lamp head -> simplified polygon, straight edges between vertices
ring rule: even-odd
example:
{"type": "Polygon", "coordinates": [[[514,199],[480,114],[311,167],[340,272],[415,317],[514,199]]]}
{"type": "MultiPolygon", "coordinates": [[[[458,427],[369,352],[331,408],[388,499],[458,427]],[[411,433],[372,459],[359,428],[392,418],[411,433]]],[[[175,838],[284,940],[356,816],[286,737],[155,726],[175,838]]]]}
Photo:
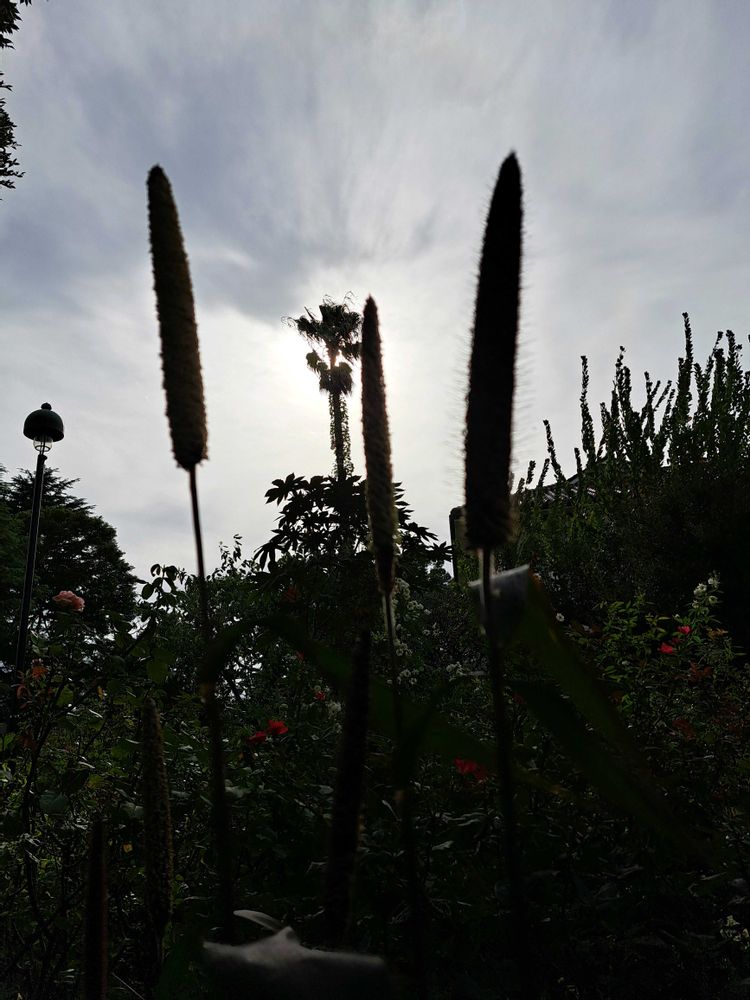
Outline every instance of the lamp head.
{"type": "Polygon", "coordinates": [[[23,434],[33,440],[34,448],[43,454],[50,450],[52,443],[62,440],[64,436],[64,427],[61,417],[53,411],[49,403],[43,403],[41,408],[29,414],[24,423],[23,434]]]}

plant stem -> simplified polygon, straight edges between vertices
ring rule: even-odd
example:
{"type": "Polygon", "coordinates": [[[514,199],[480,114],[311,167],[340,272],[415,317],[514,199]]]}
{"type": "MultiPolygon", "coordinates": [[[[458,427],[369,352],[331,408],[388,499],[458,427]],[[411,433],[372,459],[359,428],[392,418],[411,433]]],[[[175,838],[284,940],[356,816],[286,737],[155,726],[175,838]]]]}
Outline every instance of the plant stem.
{"type": "MultiPolygon", "coordinates": [[[[427,1000],[429,995],[427,981],[425,951],[426,911],[422,889],[420,885],[413,819],[413,790],[410,782],[406,781],[403,788],[395,788],[395,799],[399,811],[401,836],[406,868],[408,900],[412,943],[412,966],[418,1000],[427,1000]]],[[[400,755],[403,742],[403,711],[398,694],[395,646],[395,625],[391,592],[383,595],[388,640],[396,738],[395,742],[396,756],[400,755]]]]}
{"type": "Polygon", "coordinates": [[[513,760],[513,742],[504,695],[504,664],[498,645],[492,609],[491,578],[491,548],[483,548],[480,553],[485,629],[487,639],[489,674],[492,698],[499,784],[500,809],[503,822],[503,845],[510,897],[514,942],[523,1000],[531,1000],[535,995],[533,982],[534,978],[529,947],[528,920],[521,868],[521,859],[514,799],[513,760]]]}
{"type": "Polygon", "coordinates": [[[386,624],[389,653],[389,662],[393,700],[394,722],[397,748],[401,745],[403,734],[403,720],[401,704],[398,694],[397,667],[395,649],[395,626],[392,597],[392,593],[385,593],[384,598],[384,612],[386,624]]]}
{"type": "Polygon", "coordinates": [[[198,582],[201,607],[201,623],[205,642],[209,643],[211,636],[208,607],[208,601],[204,561],[196,478],[196,466],[192,466],[189,471],[189,476],[192,514],[194,534],[198,567],[198,582]]]}
{"type": "MultiPolygon", "coordinates": [[[[224,942],[231,943],[233,939],[233,906],[231,834],[225,787],[224,752],[219,705],[215,693],[215,684],[205,685],[201,693],[203,699],[209,734],[209,753],[211,769],[211,792],[217,868],[220,898],[221,938],[224,942]]],[[[198,581],[201,609],[202,630],[206,647],[210,641],[211,633],[197,491],[195,465],[189,471],[191,501],[198,567],[198,581]]]]}

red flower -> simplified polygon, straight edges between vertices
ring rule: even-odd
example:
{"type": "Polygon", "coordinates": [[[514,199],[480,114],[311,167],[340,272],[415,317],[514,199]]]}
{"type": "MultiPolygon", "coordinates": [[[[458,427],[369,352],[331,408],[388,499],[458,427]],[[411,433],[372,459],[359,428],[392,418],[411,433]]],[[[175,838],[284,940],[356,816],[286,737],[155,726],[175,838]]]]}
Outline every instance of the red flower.
{"type": "Polygon", "coordinates": [[[320,690],[316,690],[314,693],[315,700],[320,701],[324,701],[326,697],[325,693],[320,690]]]}
{"type": "Polygon", "coordinates": [[[38,680],[46,675],[48,672],[41,659],[34,659],[31,663],[31,670],[30,672],[32,680],[38,680]]]}
{"type": "Polygon", "coordinates": [[[295,655],[300,662],[304,661],[305,657],[304,653],[300,651],[297,651],[295,655]]]}
{"type": "Polygon", "coordinates": [[[513,692],[512,698],[515,703],[519,705],[523,705],[527,702],[524,696],[518,692],[513,692]]]}
{"type": "Polygon", "coordinates": [[[78,612],[82,612],[85,605],[84,599],[70,591],[62,591],[51,600],[57,604],[59,608],[78,612]]]}
{"type": "Polygon", "coordinates": [[[658,651],[663,654],[674,654],[676,651],[675,647],[666,642],[662,642],[660,646],[658,651]]]}
{"type": "Polygon", "coordinates": [[[488,773],[486,767],[472,760],[457,758],[454,761],[454,765],[459,773],[463,775],[473,774],[477,781],[482,781],[486,779],[488,773]]]}
{"type": "Polygon", "coordinates": [[[300,596],[300,592],[296,586],[290,585],[285,590],[282,595],[282,600],[288,603],[296,603],[300,596]]]}
{"type": "Polygon", "coordinates": [[[288,728],[284,722],[280,720],[269,720],[267,730],[268,735],[275,736],[279,736],[288,733],[288,728]]]}
{"type": "Polygon", "coordinates": [[[681,635],[686,635],[690,634],[692,630],[690,626],[686,625],[682,625],[677,627],[677,632],[683,634],[681,635]]]}
{"type": "Polygon", "coordinates": [[[257,731],[254,735],[246,737],[245,742],[249,745],[253,746],[261,743],[265,741],[268,734],[264,731],[257,731]]]}

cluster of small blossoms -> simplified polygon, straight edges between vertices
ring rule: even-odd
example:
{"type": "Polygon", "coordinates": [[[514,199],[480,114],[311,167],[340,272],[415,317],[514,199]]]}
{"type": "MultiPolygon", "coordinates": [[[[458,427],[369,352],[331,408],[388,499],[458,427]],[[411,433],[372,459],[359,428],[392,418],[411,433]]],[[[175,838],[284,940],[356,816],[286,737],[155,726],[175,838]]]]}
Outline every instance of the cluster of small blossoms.
{"type": "Polygon", "coordinates": [[[738,921],[730,914],[726,919],[720,930],[720,934],[723,939],[739,945],[744,950],[750,950],[750,931],[745,927],[741,927],[738,921]]]}
{"type": "Polygon", "coordinates": [[[469,675],[473,672],[463,665],[457,662],[451,662],[445,668],[448,679],[454,679],[469,675]]]}
{"type": "Polygon", "coordinates": [[[719,579],[717,574],[714,574],[708,578],[707,583],[699,583],[694,590],[694,599],[692,603],[693,607],[697,609],[709,605],[716,605],[719,599],[716,593],[719,587],[719,579]]]}
{"type": "Polygon", "coordinates": [[[411,686],[415,686],[417,682],[417,672],[407,669],[403,669],[397,676],[398,681],[401,686],[407,684],[411,686]]]}
{"type": "Polygon", "coordinates": [[[401,658],[405,658],[410,655],[412,651],[409,646],[396,636],[394,639],[394,649],[396,657],[401,658]]]}

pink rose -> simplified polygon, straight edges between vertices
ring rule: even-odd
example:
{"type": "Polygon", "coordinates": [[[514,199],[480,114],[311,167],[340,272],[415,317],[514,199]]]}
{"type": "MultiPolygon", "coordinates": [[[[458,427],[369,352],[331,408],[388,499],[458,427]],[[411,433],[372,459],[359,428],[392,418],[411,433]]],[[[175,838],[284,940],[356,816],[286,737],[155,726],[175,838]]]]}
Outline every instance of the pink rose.
{"type": "Polygon", "coordinates": [[[77,612],[82,612],[86,603],[83,598],[70,591],[62,591],[51,600],[60,608],[77,612]]]}

